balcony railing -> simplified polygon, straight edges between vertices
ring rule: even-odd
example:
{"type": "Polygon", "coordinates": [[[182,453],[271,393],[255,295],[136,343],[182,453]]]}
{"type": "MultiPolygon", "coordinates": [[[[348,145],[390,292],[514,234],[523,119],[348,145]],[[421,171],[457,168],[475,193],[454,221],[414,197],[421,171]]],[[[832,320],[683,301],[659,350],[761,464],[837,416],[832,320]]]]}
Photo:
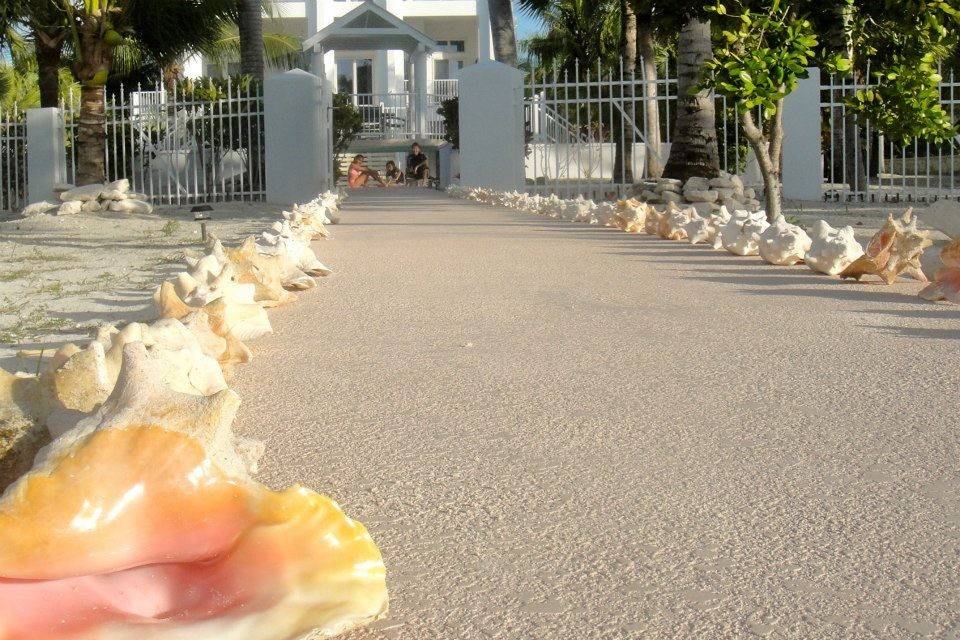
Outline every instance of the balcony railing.
{"type": "Polygon", "coordinates": [[[362,128],[358,138],[375,140],[428,138],[442,139],[445,132],[444,122],[438,111],[439,104],[444,97],[433,94],[427,94],[425,104],[419,105],[420,99],[416,93],[402,92],[381,94],[348,94],[351,101],[359,110],[362,120],[362,128]]]}

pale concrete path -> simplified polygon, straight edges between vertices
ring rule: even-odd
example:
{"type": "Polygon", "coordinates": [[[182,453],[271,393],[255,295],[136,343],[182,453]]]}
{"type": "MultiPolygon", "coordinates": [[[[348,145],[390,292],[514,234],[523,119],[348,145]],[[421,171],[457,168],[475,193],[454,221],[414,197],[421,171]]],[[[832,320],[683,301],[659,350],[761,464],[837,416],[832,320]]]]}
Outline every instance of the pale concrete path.
{"type": "Polygon", "coordinates": [[[442,194],[371,190],[348,201],[333,240],[315,246],[337,273],[292,307],[271,312],[276,334],[256,342],[256,362],[242,371],[237,385],[243,401],[238,431],[267,440],[263,479],[275,487],[299,481],[335,497],[350,515],[369,525],[386,558],[393,610],[387,620],[349,638],[557,638],[848,638],[957,637],[960,625],[960,453],[957,416],[960,310],[917,301],[917,284],[890,286],[844,284],[799,268],[777,268],[702,248],[561,222],[449,199],[442,194]]]}

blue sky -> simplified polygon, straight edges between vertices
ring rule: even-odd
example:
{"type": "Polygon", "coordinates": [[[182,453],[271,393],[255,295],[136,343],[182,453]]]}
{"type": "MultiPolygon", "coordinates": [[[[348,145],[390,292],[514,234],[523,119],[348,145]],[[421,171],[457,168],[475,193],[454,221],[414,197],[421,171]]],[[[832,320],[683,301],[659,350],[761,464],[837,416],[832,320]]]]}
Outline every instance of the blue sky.
{"type": "Polygon", "coordinates": [[[542,25],[538,20],[530,17],[524,12],[514,3],[515,24],[518,39],[522,39],[540,30],[542,25]]]}

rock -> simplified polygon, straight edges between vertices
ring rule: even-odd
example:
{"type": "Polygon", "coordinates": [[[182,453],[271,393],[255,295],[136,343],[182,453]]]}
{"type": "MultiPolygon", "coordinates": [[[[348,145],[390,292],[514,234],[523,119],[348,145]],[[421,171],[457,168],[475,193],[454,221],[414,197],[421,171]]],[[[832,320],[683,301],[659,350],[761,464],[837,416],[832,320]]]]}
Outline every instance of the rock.
{"type": "Polygon", "coordinates": [[[675,191],[680,188],[683,184],[681,180],[677,179],[667,178],[659,178],[656,182],[657,187],[662,187],[670,190],[675,191]]]}
{"type": "Polygon", "coordinates": [[[639,195],[640,199],[645,202],[661,202],[660,194],[647,190],[643,190],[639,195]]]}
{"type": "Polygon", "coordinates": [[[708,184],[710,188],[725,189],[733,189],[734,187],[731,177],[718,177],[710,179],[708,184]]]}
{"type": "Polygon", "coordinates": [[[698,190],[685,187],[683,194],[684,198],[689,202],[693,203],[698,202],[717,202],[719,195],[716,190],[698,190]]]}
{"type": "Polygon", "coordinates": [[[743,196],[748,199],[752,199],[756,197],[756,192],[754,188],[750,187],[745,187],[743,190],[743,196]]]}
{"type": "Polygon", "coordinates": [[[130,187],[128,179],[120,179],[106,184],[100,198],[112,200],[123,200],[129,198],[128,194],[130,187]]]}
{"type": "Polygon", "coordinates": [[[675,203],[683,202],[683,197],[679,194],[672,191],[663,191],[660,195],[663,202],[666,203],[677,202],[675,203]]]}
{"type": "Polygon", "coordinates": [[[94,213],[102,211],[105,207],[97,200],[89,200],[82,203],[82,211],[86,213],[94,213]]]}
{"type": "Polygon", "coordinates": [[[707,191],[710,187],[709,180],[702,177],[691,177],[685,182],[683,189],[685,191],[707,191]]]}
{"type": "Polygon", "coordinates": [[[698,215],[702,217],[707,217],[715,210],[713,204],[707,202],[700,201],[696,202],[693,202],[690,206],[695,209],[698,215]]]}
{"type": "Polygon", "coordinates": [[[720,200],[735,199],[736,191],[731,187],[717,187],[716,190],[718,194],[718,199],[720,200]]]}
{"type": "Polygon", "coordinates": [[[56,214],[59,216],[64,215],[74,215],[80,213],[84,202],[77,200],[72,200],[63,203],[59,207],[56,214]]]}
{"type": "Polygon", "coordinates": [[[729,211],[734,211],[738,209],[743,208],[743,204],[741,201],[731,198],[721,200],[720,204],[726,207],[729,211]]]}
{"type": "Polygon", "coordinates": [[[53,191],[59,195],[61,193],[75,188],[74,184],[66,183],[57,183],[53,185],[53,191]]]}
{"type": "Polygon", "coordinates": [[[736,175],[732,175],[729,179],[734,189],[739,192],[742,193],[744,189],[744,185],[742,179],[736,175]]]}
{"type": "Polygon", "coordinates": [[[940,231],[951,238],[955,238],[960,237],[960,204],[955,201],[946,199],[941,199],[930,205],[924,214],[924,221],[926,225],[940,231]]]}
{"type": "Polygon", "coordinates": [[[21,215],[28,217],[48,213],[57,208],[61,205],[44,201],[39,202],[33,203],[28,205],[21,211],[21,215]]]}
{"type": "Polygon", "coordinates": [[[60,193],[60,199],[65,202],[74,200],[83,201],[93,200],[99,198],[104,189],[104,184],[90,184],[79,187],[76,187],[60,193]]]}
{"type": "Polygon", "coordinates": [[[109,211],[135,214],[150,214],[153,210],[151,203],[136,199],[126,199],[111,201],[109,207],[109,211]]]}

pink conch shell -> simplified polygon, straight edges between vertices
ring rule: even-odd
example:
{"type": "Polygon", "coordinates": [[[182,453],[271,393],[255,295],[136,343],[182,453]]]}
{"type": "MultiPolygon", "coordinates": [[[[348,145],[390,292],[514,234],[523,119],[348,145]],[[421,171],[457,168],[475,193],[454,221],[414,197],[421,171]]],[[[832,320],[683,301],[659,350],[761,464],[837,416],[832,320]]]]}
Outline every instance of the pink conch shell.
{"type": "Polygon", "coordinates": [[[866,252],[840,273],[841,278],[852,278],[859,280],[866,275],[876,275],[887,284],[892,284],[902,272],[922,282],[927,282],[920,263],[920,258],[924,250],[932,244],[929,231],[918,231],[912,209],[908,209],[898,221],[890,214],[885,224],[873,237],[867,247],[866,252]]]}
{"type": "Polygon", "coordinates": [[[275,493],[249,479],[230,439],[230,425],[239,400],[229,389],[208,397],[188,396],[167,390],[145,356],[143,344],[133,342],[125,347],[123,368],[116,389],[97,415],[59,438],[41,452],[33,469],[5,492],[0,501],[0,639],[17,640],[289,640],[315,630],[329,636],[368,622],[386,613],[387,601],[384,567],[380,553],[362,525],[346,517],[334,501],[299,486],[275,493]]]}
{"type": "Polygon", "coordinates": [[[940,253],[941,260],[944,266],[937,271],[932,282],[919,293],[920,297],[931,301],[946,300],[955,304],[960,304],[960,235],[945,246],[940,253]]]}

